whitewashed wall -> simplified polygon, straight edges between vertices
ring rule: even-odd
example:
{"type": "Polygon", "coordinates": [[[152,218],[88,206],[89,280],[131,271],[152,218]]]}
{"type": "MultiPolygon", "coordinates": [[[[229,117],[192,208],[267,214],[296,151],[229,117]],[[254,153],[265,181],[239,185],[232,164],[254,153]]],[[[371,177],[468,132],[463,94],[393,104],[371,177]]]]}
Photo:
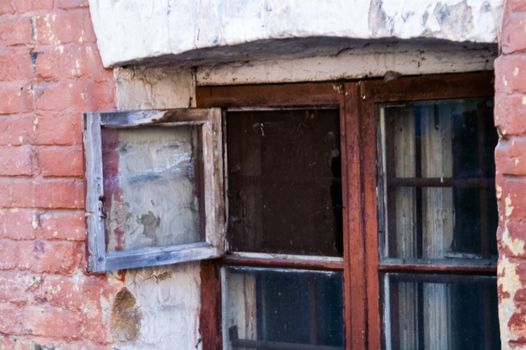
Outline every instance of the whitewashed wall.
{"type": "MultiPolygon", "coordinates": [[[[311,56],[312,52],[327,45],[327,38],[352,40],[386,38],[410,39],[414,38],[441,39],[459,42],[497,43],[503,0],[270,0],[133,0],[89,0],[91,14],[100,52],[105,66],[112,66],[158,58],[173,60],[179,59],[191,63],[251,59],[277,51],[284,53],[291,52],[311,56]],[[276,43],[277,39],[297,39],[286,41],[285,45],[276,43]]],[[[345,45],[340,42],[333,45],[345,45]]]]}

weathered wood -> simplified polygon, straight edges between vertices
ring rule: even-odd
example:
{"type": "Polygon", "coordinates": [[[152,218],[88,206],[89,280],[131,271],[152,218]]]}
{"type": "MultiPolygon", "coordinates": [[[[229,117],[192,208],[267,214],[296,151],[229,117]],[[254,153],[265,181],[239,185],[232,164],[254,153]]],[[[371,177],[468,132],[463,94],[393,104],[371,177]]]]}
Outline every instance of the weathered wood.
{"type": "Polygon", "coordinates": [[[495,178],[466,178],[466,179],[446,177],[427,177],[423,178],[409,177],[387,178],[387,185],[395,187],[453,187],[476,188],[486,188],[489,186],[493,186],[495,182],[495,178]]]}
{"type": "Polygon", "coordinates": [[[83,118],[84,126],[84,146],[86,166],[85,174],[87,183],[86,194],[86,215],[88,234],[88,269],[91,271],[106,271],[106,266],[105,255],[106,251],[105,242],[104,217],[102,201],[104,197],[103,188],[103,180],[102,159],[101,140],[100,117],[100,113],[86,113],[83,118]]]}
{"type": "Polygon", "coordinates": [[[449,99],[473,97],[488,97],[494,95],[493,72],[475,72],[477,73],[453,74],[445,74],[414,77],[404,77],[387,82],[381,79],[369,80],[364,81],[364,90],[362,96],[362,100],[370,99],[376,102],[398,102],[424,100],[449,99]]]}
{"type": "Polygon", "coordinates": [[[165,247],[152,247],[123,251],[106,252],[106,268],[108,271],[112,270],[127,269],[154,266],[158,266],[171,264],[215,258],[221,255],[221,252],[216,248],[205,242],[194,243],[177,245],[165,247]]]}
{"type": "Polygon", "coordinates": [[[181,109],[177,110],[93,113],[85,116],[85,134],[87,195],[90,271],[101,271],[162,265],[188,261],[202,260],[221,256],[224,251],[224,203],[223,189],[221,115],[220,109],[181,109]],[[104,200],[102,144],[101,128],[118,128],[123,129],[156,126],[162,126],[175,128],[187,125],[193,125],[201,129],[201,139],[198,143],[203,145],[195,150],[203,152],[198,158],[203,174],[196,174],[203,180],[204,188],[198,188],[201,192],[205,210],[200,212],[201,220],[206,222],[201,226],[203,241],[195,244],[177,244],[166,247],[136,247],[129,249],[108,251],[104,226],[104,217],[111,213],[103,213],[102,201],[104,200]]]}
{"type": "Polygon", "coordinates": [[[451,274],[458,273],[473,274],[471,273],[482,274],[495,274],[496,270],[496,261],[489,259],[479,259],[472,261],[464,261],[444,259],[388,259],[381,262],[378,266],[378,270],[384,272],[409,272],[442,273],[451,274]]]}
{"type": "Polygon", "coordinates": [[[221,349],[222,341],[221,294],[220,268],[216,261],[211,260],[201,261],[201,269],[200,273],[201,281],[200,295],[201,305],[199,320],[199,332],[201,336],[203,350],[214,350],[221,349]]]}
{"type": "Polygon", "coordinates": [[[305,83],[301,84],[277,85],[255,85],[233,86],[199,87],[196,90],[197,105],[200,107],[258,107],[300,106],[327,105],[339,106],[342,85],[338,83],[305,83]]]}
{"type": "Polygon", "coordinates": [[[283,342],[263,341],[259,340],[237,339],[232,341],[232,345],[237,348],[243,348],[263,350],[343,350],[345,347],[333,346],[315,345],[307,344],[287,343],[283,342]]]}
{"type": "Polygon", "coordinates": [[[342,258],[323,257],[311,256],[313,257],[278,254],[244,253],[235,252],[225,255],[221,260],[225,265],[263,267],[286,268],[306,269],[317,270],[326,270],[339,271],[344,269],[344,263],[342,258]]]}
{"type": "Polygon", "coordinates": [[[346,339],[347,347],[353,349],[365,349],[367,345],[367,336],[366,332],[367,324],[366,306],[367,302],[367,294],[365,274],[365,237],[363,215],[364,209],[362,181],[361,142],[361,135],[360,130],[361,122],[359,106],[360,102],[359,86],[354,83],[347,83],[345,87],[345,104],[343,117],[345,121],[345,145],[341,147],[346,149],[346,158],[342,158],[343,166],[346,170],[346,178],[344,178],[347,188],[346,194],[347,198],[346,207],[347,231],[344,231],[344,235],[348,235],[347,239],[346,270],[345,278],[349,282],[344,286],[347,288],[345,324],[350,328],[350,333],[346,339]]]}
{"type": "Polygon", "coordinates": [[[208,118],[209,113],[215,113],[207,109],[186,109],[156,110],[136,110],[128,111],[106,112],[100,113],[101,126],[106,127],[118,127],[129,128],[143,126],[163,124],[171,126],[171,124],[201,124],[209,120],[208,118]]]}

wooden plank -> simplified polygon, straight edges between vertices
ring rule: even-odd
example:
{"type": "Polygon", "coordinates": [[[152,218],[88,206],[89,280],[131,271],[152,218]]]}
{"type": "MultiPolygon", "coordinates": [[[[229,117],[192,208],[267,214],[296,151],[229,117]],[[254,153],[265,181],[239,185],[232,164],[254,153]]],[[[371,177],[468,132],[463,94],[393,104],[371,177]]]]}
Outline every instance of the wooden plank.
{"type": "MultiPolygon", "coordinates": [[[[367,287],[367,341],[368,349],[381,349],[381,328],[380,293],[379,277],[377,268],[379,256],[379,239],[378,232],[379,226],[377,195],[377,122],[375,115],[375,107],[371,100],[362,100],[360,108],[361,117],[362,121],[361,126],[361,139],[363,166],[363,178],[364,206],[363,213],[364,217],[365,255],[365,263],[367,287]]],[[[363,90],[363,84],[360,84],[360,90],[363,90]]],[[[383,200],[379,196],[378,200],[383,200]]]]}
{"type": "Polygon", "coordinates": [[[202,123],[208,121],[209,109],[194,109],[186,108],[184,109],[156,110],[140,110],[128,111],[106,112],[100,113],[101,125],[105,127],[122,127],[129,128],[141,126],[153,125],[171,123],[202,123]]]}
{"type": "Polygon", "coordinates": [[[477,73],[454,74],[446,74],[411,77],[404,77],[387,82],[379,79],[364,81],[365,89],[363,96],[364,99],[370,99],[376,102],[398,102],[407,101],[466,98],[471,97],[489,97],[494,95],[493,72],[475,72],[477,73]]]}
{"type": "Polygon", "coordinates": [[[349,306],[348,311],[351,315],[346,315],[345,322],[351,333],[347,341],[347,348],[358,349],[365,349],[367,345],[367,318],[366,313],[367,297],[364,263],[365,259],[364,248],[363,206],[362,195],[361,135],[360,130],[360,97],[358,85],[353,83],[347,83],[345,87],[345,112],[344,116],[345,122],[346,152],[343,165],[346,170],[346,176],[345,180],[347,187],[346,195],[347,199],[346,207],[347,221],[348,237],[347,254],[344,255],[346,259],[346,268],[348,272],[345,276],[351,282],[345,286],[350,289],[348,298],[349,306]]]}
{"type": "Polygon", "coordinates": [[[343,261],[339,262],[333,261],[315,260],[311,260],[276,257],[265,257],[257,258],[253,257],[228,254],[221,259],[221,262],[226,265],[241,266],[266,267],[283,268],[314,270],[321,270],[340,271],[344,269],[344,265],[343,261]]]}
{"type": "Polygon", "coordinates": [[[207,243],[201,242],[198,243],[184,244],[165,247],[158,247],[144,248],[133,250],[108,252],[106,255],[106,270],[112,270],[127,269],[154,266],[157,266],[215,258],[219,257],[221,253],[217,248],[207,243]]]}
{"type": "Polygon", "coordinates": [[[494,185],[495,179],[493,178],[464,178],[466,179],[447,177],[394,177],[386,179],[388,186],[397,187],[450,187],[475,188],[486,188],[494,185]]]}
{"type": "Polygon", "coordinates": [[[199,327],[199,332],[201,336],[202,344],[202,350],[212,350],[221,349],[222,341],[221,293],[221,289],[219,265],[216,261],[201,261],[200,278],[201,276],[200,298],[201,302],[200,306],[199,327]]]}
{"type": "Polygon", "coordinates": [[[106,271],[106,266],[105,255],[106,251],[105,242],[104,217],[102,201],[104,197],[103,188],[103,178],[102,161],[101,138],[100,114],[96,113],[86,113],[83,119],[84,125],[84,151],[86,163],[85,177],[87,182],[86,191],[86,215],[88,234],[88,270],[96,272],[106,271]]]}
{"type": "Polygon", "coordinates": [[[343,347],[335,346],[314,345],[308,344],[290,343],[269,341],[255,340],[241,339],[232,340],[232,345],[237,348],[242,348],[264,350],[343,350],[343,347]]]}
{"type": "Polygon", "coordinates": [[[201,107],[250,107],[308,106],[331,105],[338,106],[340,101],[339,96],[341,92],[341,84],[337,83],[302,83],[283,85],[278,84],[260,85],[223,86],[209,87],[198,87],[196,90],[197,106],[201,107]]]}
{"type": "Polygon", "coordinates": [[[205,218],[206,222],[205,227],[206,237],[206,241],[218,249],[222,255],[225,249],[225,229],[226,223],[225,204],[225,198],[223,184],[223,148],[221,112],[220,108],[213,108],[208,111],[206,116],[207,122],[203,126],[203,159],[204,177],[205,209],[205,218]]]}
{"type": "Polygon", "coordinates": [[[420,273],[454,273],[477,274],[496,274],[496,261],[486,261],[483,263],[476,263],[452,265],[451,262],[440,264],[440,260],[427,264],[421,261],[415,262],[405,262],[383,262],[378,265],[378,270],[384,272],[403,272],[420,273]]]}

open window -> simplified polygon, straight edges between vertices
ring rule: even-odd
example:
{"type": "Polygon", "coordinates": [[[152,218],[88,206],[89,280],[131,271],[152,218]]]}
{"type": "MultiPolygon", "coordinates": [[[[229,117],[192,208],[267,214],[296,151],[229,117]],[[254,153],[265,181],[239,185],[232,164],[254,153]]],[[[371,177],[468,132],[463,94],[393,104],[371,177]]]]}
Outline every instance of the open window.
{"type": "Polygon", "coordinates": [[[499,345],[496,296],[496,218],[493,153],[497,136],[492,125],[492,73],[471,73],[336,83],[316,83],[206,87],[197,87],[197,105],[202,109],[93,113],[85,115],[85,133],[90,270],[101,271],[201,260],[201,332],[203,349],[470,349],[497,349],[499,345]]]}
{"type": "Polygon", "coordinates": [[[224,223],[222,170],[221,113],[219,109],[178,109],[161,111],[136,111],[105,113],[87,113],[84,120],[84,136],[86,156],[88,230],[89,234],[89,270],[102,271],[160,265],[211,258],[221,256],[224,250],[223,222],[224,223]]]}

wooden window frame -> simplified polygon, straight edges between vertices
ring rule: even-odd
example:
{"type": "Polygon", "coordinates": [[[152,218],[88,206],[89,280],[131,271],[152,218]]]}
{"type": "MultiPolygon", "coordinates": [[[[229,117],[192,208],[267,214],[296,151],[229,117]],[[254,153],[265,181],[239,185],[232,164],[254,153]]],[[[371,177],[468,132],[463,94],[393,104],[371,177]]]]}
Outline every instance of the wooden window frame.
{"type": "Polygon", "coordinates": [[[380,273],[409,271],[413,273],[426,272],[443,273],[496,274],[496,265],[467,266],[452,266],[438,263],[424,265],[388,264],[379,262],[377,194],[376,104],[390,102],[407,102],[421,100],[456,99],[493,96],[493,72],[476,72],[471,73],[403,77],[390,81],[375,79],[345,82],[339,82],[197,87],[197,106],[201,108],[219,107],[224,109],[233,108],[265,108],[334,106],[340,109],[340,133],[342,160],[342,175],[343,231],[344,254],[342,262],[319,259],[298,259],[293,256],[249,256],[241,254],[228,255],[216,261],[205,261],[201,263],[201,302],[200,327],[203,349],[222,349],[220,266],[225,265],[314,269],[343,271],[343,284],[345,339],[346,349],[381,349],[380,273]]]}
{"type": "Polygon", "coordinates": [[[220,257],[224,251],[224,216],[223,203],[222,150],[221,110],[213,109],[185,109],[128,111],[84,114],[84,140],[87,184],[86,197],[88,237],[88,269],[93,272],[100,272],[113,270],[162,265],[220,257]],[[200,213],[205,221],[204,228],[204,240],[200,242],[159,247],[149,247],[116,251],[107,251],[103,205],[104,195],[103,180],[102,138],[101,133],[102,128],[115,129],[127,129],[154,126],[173,128],[186,125],[198,126],[201,130],[204,196],[204,213],[200,213]]]}

